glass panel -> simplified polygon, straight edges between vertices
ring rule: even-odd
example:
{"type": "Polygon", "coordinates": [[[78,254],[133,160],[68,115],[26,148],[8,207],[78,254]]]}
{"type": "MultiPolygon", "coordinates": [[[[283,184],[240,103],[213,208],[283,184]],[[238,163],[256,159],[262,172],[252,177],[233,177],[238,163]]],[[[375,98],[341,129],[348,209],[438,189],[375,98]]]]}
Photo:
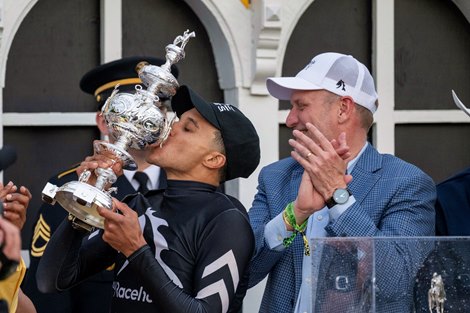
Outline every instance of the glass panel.
{"type": "Polygon", "coordinates": [[[415,308],[417,313],[426,313],[430,311],[430,299],[433,312],[440,312],[436,308],[436,304],[441,306],[443,312],[470,312],[470,237],[463,237],[461,238],[437,238],[433,245],[433,249],[424,262],[418,271],[415,282],[413,292],[415,308]]]}
{"type": "Polygon", "coordinates": [[[314,312],[345,312],[412,312],[421,313],[438,312],[470,312],[470,302],[468,298],[470,291],[470,237],[381,237],[367,238],[320,238],[312,240],[312,300],[314,312]]]}
{"type": "Polygon", "coordinates": [[[313,295],[312,294],[313,312],[328,313],[351,312],[373,312],[374,305],[373,286],[374,260],[374,246],[372,238],[362,238],[358,239],[354,238],[325,238],[323,239],[313,239],[311,244],[313,295]],[[314,262],[319,259],[322,261],[314,262]]]}

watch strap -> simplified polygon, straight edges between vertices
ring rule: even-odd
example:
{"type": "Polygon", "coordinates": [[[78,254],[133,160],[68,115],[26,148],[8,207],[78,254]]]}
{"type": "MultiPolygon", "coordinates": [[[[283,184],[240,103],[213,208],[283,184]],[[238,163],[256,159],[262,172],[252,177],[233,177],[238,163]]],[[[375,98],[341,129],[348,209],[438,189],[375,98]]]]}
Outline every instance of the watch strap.
{"type": "Polygon", "coordinates": [[[331,197],[325,201],[326,205],[328,208],[329,209],[330,209],[337,204],[333,197],[333,196],[331,197]]]}

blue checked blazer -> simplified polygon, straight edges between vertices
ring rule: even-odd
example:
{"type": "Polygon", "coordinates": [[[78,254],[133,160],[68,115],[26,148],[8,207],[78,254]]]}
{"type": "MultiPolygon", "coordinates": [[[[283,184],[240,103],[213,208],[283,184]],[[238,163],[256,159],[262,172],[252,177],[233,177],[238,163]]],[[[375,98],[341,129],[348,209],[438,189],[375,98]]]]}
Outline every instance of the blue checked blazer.
{"type": "MultiPolygon", "coordinates": [[[[435,184],[431,178],[416,167],[392,155],[380,154],[370,144],[358,160],[351,174],[353,179],[348,186],[357,201],[350,207],[335,221],[328,224],[325,229],[329,237],[345,236],[349,237],[430,236],[434,235],[435,215],[434,207],[436,196],[435,184]]],[[[269,221],[282,212],[288,203],[295,200],[303,171],[302,167],[292,158],[286,158],[263,168],[259,176],[258,187],[249,215],[256,239],[256,252],[251,264],[250,279],[250,288],[269,275],[260,310],[261,313],[282,313],[293,312],[301,285],[302,275],[303,245],[301,236],[297,236],[293,244],[283,251],[270,250],[264,239],[264,228],[269,221]]],[[[377,308],[382,312],[394,312],[401,313],[410,311],[411,300],[403,296],[410,290],[418,267],[431,249],[417,245],[405,245],[398,243],[392,243],[381,247],[383,262],[377,258],[377,286],[380,294],[377,299],[377,308]]]]}

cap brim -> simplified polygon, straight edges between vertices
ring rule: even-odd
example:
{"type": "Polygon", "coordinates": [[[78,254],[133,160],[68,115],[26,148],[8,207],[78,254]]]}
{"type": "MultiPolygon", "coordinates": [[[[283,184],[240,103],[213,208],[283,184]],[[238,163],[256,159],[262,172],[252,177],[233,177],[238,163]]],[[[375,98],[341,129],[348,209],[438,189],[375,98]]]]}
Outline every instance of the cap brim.
{"type": "Polygon", "coordinates": [[[290,100],[293,90],[317,90],[324,89],[308,81],[298,77],[278,77],[276,78],[268,78],[266,83],[268,91],[272,96],[280,100],[290,100]]]}

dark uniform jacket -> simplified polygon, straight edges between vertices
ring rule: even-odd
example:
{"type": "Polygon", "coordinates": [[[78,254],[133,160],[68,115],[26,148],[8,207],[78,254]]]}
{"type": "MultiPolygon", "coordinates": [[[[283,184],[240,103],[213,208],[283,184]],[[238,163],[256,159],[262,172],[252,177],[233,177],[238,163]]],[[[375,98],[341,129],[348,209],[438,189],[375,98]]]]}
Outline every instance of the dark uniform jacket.
{"type": "Polygon", "coordinates": [[[470,168],[469,168],[437,185],[436,221],[436,234],[442,236],[470,236],[470,168]]]}
{"type": "MultiPolygon", "coordinates": [[[[36,274],[38,266],[47,244],[52,235],[63,220],[67,217],[68,213],[60,204],[51,205],[43,203],[39,210],[31,242],[30,259],[30,265],[25,278],[22,288],[23,292],[31,299],[35,306],[38,313],[66,313],[70,312],[79,313],[83,312],[90,313],[98,313],[107,312],[109,308],[113,291],[112,286],[113,277],[112,268],[97,274],[80,284],[67,291],[59,293],[51,293],[45,294],[40,292],[37,287],[36,274]]],[[[122,174],[113,186],[118,188],[117,193],[112,195],[120,201],[125,195],[137,193],[126,177],[122,174]]],[[[77,181],[78,177],[75,171],[77,167],[74,167],[50,179],[50,183],[60,187],[66,183],[72,181],[77,181]]],[[[162,169],[159,179],[159,188],[166,188],[166,175],[162,169]]]]}

